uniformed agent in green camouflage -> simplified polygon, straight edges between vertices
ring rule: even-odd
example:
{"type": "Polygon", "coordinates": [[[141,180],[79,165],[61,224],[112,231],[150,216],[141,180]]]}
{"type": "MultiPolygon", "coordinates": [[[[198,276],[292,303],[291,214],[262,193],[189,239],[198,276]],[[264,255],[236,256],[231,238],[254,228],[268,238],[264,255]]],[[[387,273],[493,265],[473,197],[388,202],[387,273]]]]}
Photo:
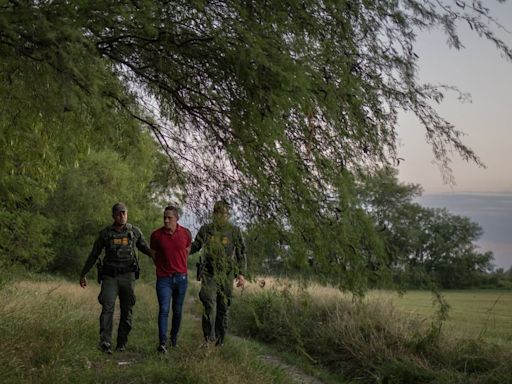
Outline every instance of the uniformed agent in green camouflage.
{"type": "Polygon", "coordinates": [[[204,307],[202,319],[202,326],[205,343],[214,342],[218,345],[223,344],[228,324],[228,310],[232,299],[233,279],[235,277],[237,287],[242,287],[245,283],[246,258],[244,245],[240,229],[229,222],[229,205],[224,201],[217,201],[214,206],[212,223],[204,225],[200,228],[191,247],[191,254],[203,249],[205,264],[204,272],[201,278],[201,286],[199,297],[204,307]]]}
{"type": "Polygon", "coordinates": [[[152,257],[152,252],[139,229],[127,222],[128,212],[126,206],[122,203],[117,203],[112,208],[114,223],[101,230],[85,263],[80,276],[80,285],[83,289],[87,284],[86,275],[96,262],[105,248],[105,254],[100,271],[101,289],[98,299],[102,307],[100,318],[100,349],[108,354],[112,353],[111,347],[114,309],[117,296],[119,296],[121,315],[118,330],[116,351],[124,352],[132,324],[132,308],[136,300],[134,292],[134,283],[139,270],[135,247],[148,256],[152,257]]]}

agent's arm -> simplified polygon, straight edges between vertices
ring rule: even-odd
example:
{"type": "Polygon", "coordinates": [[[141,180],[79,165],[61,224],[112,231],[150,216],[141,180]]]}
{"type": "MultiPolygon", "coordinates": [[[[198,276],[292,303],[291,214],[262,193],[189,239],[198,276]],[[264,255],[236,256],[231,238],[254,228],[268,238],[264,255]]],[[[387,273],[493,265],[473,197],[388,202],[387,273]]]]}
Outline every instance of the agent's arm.
{"type": "Polygon", "coordinates": [[[96,262],[102,251],[104,246],[104,240],[101,231],[94,243],[91,251],[88,257],[80,274],[80,285],[83,289],[87,286],[87,282],[86,275],[90,270],[96,262]]]}
{"type": "Polygon", "coordinates": [[[195,238],[190,247],[190,254],[193,254],[199,251],[203,246],[206,240],[206,227],[202,226],[197,233],[195,238]]]}
{"type": "Polygon", "coordinates": [[[235,255],[237,264],[236,285],[238,287],[244,287],[245,283],[245,277],[247,270],[247,261],[245,249],[245,245],[239,228],[236,228],[234,235],[235,255]]]}

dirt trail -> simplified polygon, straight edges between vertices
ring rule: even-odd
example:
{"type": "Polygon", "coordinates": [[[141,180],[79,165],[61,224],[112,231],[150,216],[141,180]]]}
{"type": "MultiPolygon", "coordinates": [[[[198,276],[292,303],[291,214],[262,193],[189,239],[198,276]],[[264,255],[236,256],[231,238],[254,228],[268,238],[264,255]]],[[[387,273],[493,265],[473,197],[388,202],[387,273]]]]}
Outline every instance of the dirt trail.
{"type": "MultiPolygon", "coordinates": [[[[274,355],[267,354],[259,356],[262,361],[267,364],[280,368],[298,384],[325,384],[318,379],[314,377],[309,375],[298,367],[291,365],[287,363],[280,358],[274,355]]],[[[239,342],[243,342],[243,339],[237,336],[231,335],[230,334],[230,338],[239,342]]]]}

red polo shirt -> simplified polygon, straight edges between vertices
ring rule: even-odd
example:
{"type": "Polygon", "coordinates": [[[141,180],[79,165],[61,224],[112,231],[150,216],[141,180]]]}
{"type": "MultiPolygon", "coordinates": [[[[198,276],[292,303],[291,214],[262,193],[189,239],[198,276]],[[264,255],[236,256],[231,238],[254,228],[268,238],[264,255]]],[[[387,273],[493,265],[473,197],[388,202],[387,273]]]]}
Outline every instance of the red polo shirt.
{"type": "Polygon", "coordinates": [[[187,273],[187,260],[188,254],[187,249],[191,244],[192,240],[190,231],[188,229],[177,224],[176,230],[172,234],[166,231],[164,226],[152,232],[150,239],[150,247],[156,251],[156,273],[157,277],[165,277],[177,273],[187,273]]]}

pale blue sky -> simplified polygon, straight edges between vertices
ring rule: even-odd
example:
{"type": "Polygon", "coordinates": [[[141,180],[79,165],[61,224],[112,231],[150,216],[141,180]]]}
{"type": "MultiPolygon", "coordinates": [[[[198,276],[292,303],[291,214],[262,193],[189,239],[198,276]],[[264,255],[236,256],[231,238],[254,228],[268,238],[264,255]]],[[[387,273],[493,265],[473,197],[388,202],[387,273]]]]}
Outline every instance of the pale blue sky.
{"type": "Polygon", "coordinates": [[[447,208],[451,213],[468,217],[473,221],[479,223],[484,231],[482,237],[478,240],[476,244],[481,251],[492,251],[495,259],[494,263],[497,268],[501,267],[507,270],[512,266],[512,227],[511,223],[512,213],[512,194],[500,194],[443,193],[439,194],[427,194],[421,197],[418,201],[422,205],[434,208],[447,208]]]}
{"type": "MultiPolygon", "coordinates": [[[[461,104],[454,94],[449,94],[437,109],[443,116],[466,134],[464,140],[488,167],[483,169],[454,157],[452,167],[456,185],[446,185],[433,159],[431,150],[425,142],[424,130],[413,116],[403,114],[400,120],[399,135],[402,143],[398,155],[406,160],[399,165],[400,180],[423,185],[425,197],[420,201],[428,206],[448,208],[452,212],[470,217],[481,225],[485,232],[479,244],[483,250],[494,251],[496,266],[507,268],[512,265],[512,176],[509,170],[512,164],[512,63],[503,58],[491,43],[478,37],[465,25],[461,25],[460,34],[465,49],[458,51],[447,47],[445,37],[439,32],[420,34],[416,51],[420,57],[420,79],[434,84],[443,83],[457,86],[462,91],[471,93],[472,103],[461,104]]],[[[512,47],[512,3],[499,4],[495,1],[487,0],[485,4],[493,7],[497,20],[510,32],[501,32],[500,37],[512,47]]]]}

